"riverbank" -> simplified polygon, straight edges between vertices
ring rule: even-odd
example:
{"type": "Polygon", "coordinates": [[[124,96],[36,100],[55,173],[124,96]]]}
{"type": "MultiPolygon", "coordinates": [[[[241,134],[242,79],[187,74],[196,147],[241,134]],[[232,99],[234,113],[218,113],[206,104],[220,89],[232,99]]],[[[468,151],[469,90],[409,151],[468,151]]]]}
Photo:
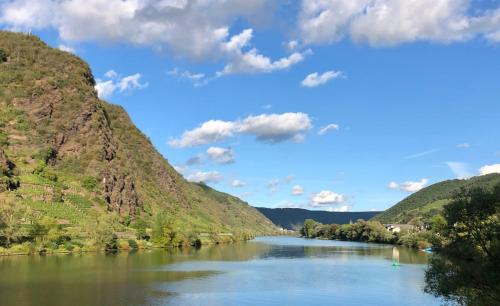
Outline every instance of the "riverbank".
{"type": "Polygon", "coordinates": [[[377,243],[399,245],[415,249],[423,250],[431,247],[434,234],[431,230],[407,230],[399,232],[390,231],[378,221],[369,221],[359,220],[355,223],[339,225],[340,224],[332,224],[326,225],[309,219],[305,221],[300,233],[305,238],[312,238],[330,240],[361,242],[377,243]]]}

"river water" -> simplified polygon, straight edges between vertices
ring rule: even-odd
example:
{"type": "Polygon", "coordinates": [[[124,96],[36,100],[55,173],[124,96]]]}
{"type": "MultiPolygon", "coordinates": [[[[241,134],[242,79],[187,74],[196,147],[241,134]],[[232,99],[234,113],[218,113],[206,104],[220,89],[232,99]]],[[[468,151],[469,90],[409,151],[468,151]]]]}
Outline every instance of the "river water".
{"type": "Polygon", "coordinates": [[[428,254],[419,251],[387,245],[306,239],[287,237],[261,237],[249,242],[187,250],[158,250],[120,253],[113,255],[98,254],[0,257],[0,306],[49,306],[190,305],[216,306],[223,305],[385,305],[440,305],[439,300],[423,292],[425,266],[428,254]],[[398,261],[401,265],[393,266],[393,261],[398,261]]]}

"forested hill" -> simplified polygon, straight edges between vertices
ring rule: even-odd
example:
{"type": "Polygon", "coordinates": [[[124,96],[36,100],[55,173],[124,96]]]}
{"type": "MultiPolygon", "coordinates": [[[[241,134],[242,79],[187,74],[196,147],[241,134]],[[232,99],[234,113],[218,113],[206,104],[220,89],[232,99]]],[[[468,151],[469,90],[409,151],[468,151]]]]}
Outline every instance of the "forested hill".
{"type": "Polygon", "coordinates": [[[498,183],[500,183],[500,174],[490,174],[488,175],[478,176],[467,179],[457,179],[440,182],[432,185],[412,194],[387,210],[372,219],[385,223],[407,223],[416,218],[428,219],[442,210],[442,207],[450,202],[453,196],[459,192],[463,188],[468,189],[478,187],[489,189],[493,188],[498,183]]]}
{"type": "Polygon", "coordinates": [[[274,223],[285,229],[300,229],[306,219],[311,219],[324,224],[346,224],[351,222],[355,222],[359,219],[368,220],[381,212],[379,211],[355,212],[339,212],[317,211],[295,208],[277,208],[273,209],[269,208],[259,207],[257,209],[274,223]]]}
{"type": "Polygon", "coordinates": [[[132,234],[145,229],[153,229],[160,214],[163,221],[157,226],[162,227],[166,224],[182,232],[185,237],[195,233],[233,233],[248,231],[256,234],[272,232],[276,227],[269,220],[253,207],[235,197],[215,191],[208,186],[187,182],[154,147],[150,141],[132,122],[123,107],[104,102],[97,97],[93,75],[86,63],[72,54],[51,48],[36,36],[0,31],[0,203],[3,207],[23,209],[17,216],[20,222],[26,222],[26,211],[30,212],[30,224],[47,217],[72,229],[71,235],[91,236],[97,224],[109,225],[109,231],[132,234]],[[105,222],[98,221],[105,215],[117,216],[105,222]]]}

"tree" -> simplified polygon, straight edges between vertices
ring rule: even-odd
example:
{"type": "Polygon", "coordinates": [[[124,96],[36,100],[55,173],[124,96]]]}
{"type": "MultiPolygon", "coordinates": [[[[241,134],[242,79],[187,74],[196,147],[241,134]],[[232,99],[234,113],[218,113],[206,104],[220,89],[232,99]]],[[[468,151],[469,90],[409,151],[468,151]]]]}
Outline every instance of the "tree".
{"type": "Polygon", "coordinates": [[[437,256],[432,257],[426,273],[426,292],[430,293],[461,305],[500,305],[500,185],[497,185],[492,192],[478,188],[467,190],[463,190],[455,196],[453,201],[443,209],[446,226],[440,222],[436,229],[441,237],[440,244],[435,245],[437,256]]]}
{"type": "Polygon", "coordinates": [[[25,211],[23,208],[17,205],[13,201],[7,200],[0,200],[0,238],[4,237],[3,238],[5,246],[9,247],[12,243],[22,237],[21,228],[21,219],[23,218],[25,211]]]}
{"type": "Polygon", "coordinates": [[[314,238],[315,236],[315,227],[316,227],[318,223],[315,221],[311,219],[306,219],[304,222],[304,224],[301,230],[301,234],[305,237],[310,238],[314,238]]]}

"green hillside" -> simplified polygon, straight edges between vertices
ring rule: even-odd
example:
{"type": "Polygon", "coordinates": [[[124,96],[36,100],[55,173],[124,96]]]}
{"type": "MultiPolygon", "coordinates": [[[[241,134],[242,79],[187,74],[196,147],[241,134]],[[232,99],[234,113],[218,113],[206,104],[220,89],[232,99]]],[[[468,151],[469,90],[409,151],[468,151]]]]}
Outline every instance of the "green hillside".
{"type": "Polygon", "coordinates": [[[48,217],[63,225],[63,234],[77,238],[92,238],[92,232],[98,224],[104,223],[123,236],[132,236],[147,229],[154,232],[155,223],[162,222],[179,231],[185,236],[207,233],[214,237],[217,233],[234,234],[260,234],[272,232],[276,227],[257,210],[237,198],[216,191],[206,186],[187,182],[152,145],[148,138],[135,127],[122,107],[99,100],[94,87],[95,81],[87,64],[74,55],[49,47],[37,37],[7,32],[0,32],[0,204],[6,209],[21,209],[16,217],[21,229],[48,217]]]}
{"type": "Polygon", "coordinates": [[[468,189],[476,187],[491,189],[495,184],[500,183],[500,174],[490,174],[488,175],[473,177],[469,179],[459,180],[460,179],[449,180],[434,184],[419,191],[414,193],[382,213],[371,219],[385,223],[407,223],[417,217],[429,218],[442,210],[442,207],[450,202],[454,194],[464,188],[468,189]]]}

